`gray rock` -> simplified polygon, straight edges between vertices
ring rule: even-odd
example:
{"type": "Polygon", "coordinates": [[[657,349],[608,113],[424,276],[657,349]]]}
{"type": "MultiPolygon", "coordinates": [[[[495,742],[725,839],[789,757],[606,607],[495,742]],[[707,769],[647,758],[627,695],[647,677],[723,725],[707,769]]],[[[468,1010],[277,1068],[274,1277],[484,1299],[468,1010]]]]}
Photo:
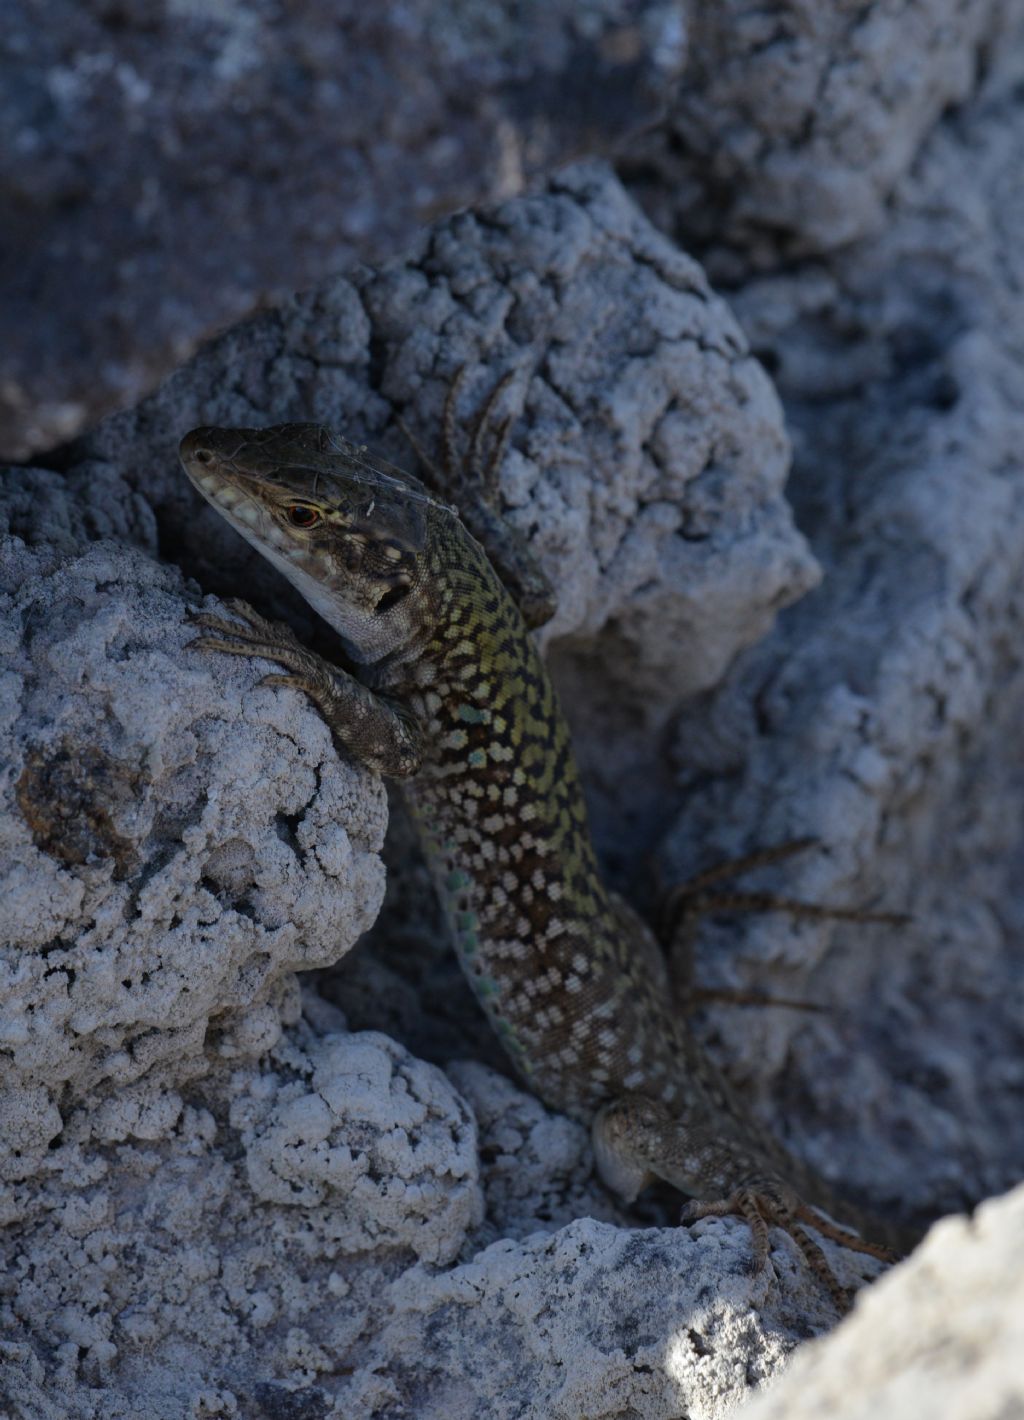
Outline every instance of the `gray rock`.
{"type": "Polygon", "coordinates": [[[0,470],[0,538],[16,538],[56,565],[62,558],[75,555],[89,542],[105,538],[133,545],[154,556],[158,552],[157,526],[151,502],[105,463],[80,462],[71,478],[43,468],[9,468],[0,470]]]}
{"type": "Polygon", "coordinates": [[[795,258],[828,251],[882,230],[890,194],[910,169],[923,141],[943,112],[969,98],[981,74],[1006,48],[1020,43],[1021,8],[1017,0],[849,0],[828,6],[802,0],[767,6],[745,0],[695,6],[688,67],[668,121],[623,154],[623,173],[657,224],[703,257],[713,279],[735,284],[749,268],[764,269],[795,258]]]}
{"type": "Polygon", "coordinates": [[[480,1179],[485,1201],[484,1225],[472,1233],[464,1257],[500,1239],[522,1240],[538,1232],[555,1232],[579,1217],[629,1224],[629,1211],[619,1207],[594,1174],[589,1130],[576,1121],[554,1114],[503,1075],[475,1061],[462,1060],[447,1065],[446,1074],[472,1110],[477,1125],[480,1156],[480,1179]]]}
{"type": "Polygon", "coordinates": [[[366,1325],[378,1326],[387,1308],[387,1285],[418,1256],[437,1264],[449,1260],[479,1216],[475,1130],[470,1115],[441,1074],[380,1037],[339,1032],[339,1019],[314,1002],[309,1009],[318,1026],[300,1022],[257,1067],[216,1062],[186,1102],[153,1079],[109,1097],[99,1110],[75,1109],[25,1203],[23,1230],[11,1232],[0,1310],[5,1337],[31,1334],[32,1347],[9,1345],[4,1397],[32,1391],[41,1379],[66,1416],[225,1414],[266,1387],[307,1388],[322,1370],[345,1369],[344,1355],[366,1325]]]}
{"type": "Polygon", "coordinates": [[[70,561],[9,539],[0,558],[0,612],[4,658],[0,698],[5,754],[0,842],[0,1035],[4,1101],[1,1177],[9,1182],[2,1207],[9,1219],[19,1208],[18,1184],[41,1169],[68,1107],[87,1098],[97,1106],[144,1080],[167,1090],[203,1074],[215,1059],[253,1058],[266,1051],[295,1012],[295,970],[333,963],[375,917],[384,888],[379,852],[385,821],[384,791],[364,771],[338,761],[323,723],[297,694],[255,689],[258,667],[185,650],[192,635],[180,573],[104,541],[70,561]]]}
{"type": "Polygon", "coordinates": [[[0,287],[0,456],[17,460],[71,438],[100,415],[135,402],[218,328],[347,266],[356,255],[379,258],[404,246],[421,225],[460,205],[509,196],[530,178],[584,151],[604,148],[658,112],[683,61],[683,24],[677,5],[661,0],[518,5],[492,0],[451,7],[436,0],[411,0],[397,9],[308,0],[282,9],[266,1],[212,7],[160,2],[141,8],[98,0],[89,6],[58,0],[41,26],[33,6],[17,2],[6,11],[1,53],[0,206],[4,214],[4,272],[0,287]]]}
{"type": "Polygon", "coordinates": [[[1024,1153],[1019,946],[1024,918],[1021,888],[1024,690],[1019,644],[1024,608],[1024,400],[1022,190],[1017,178],[1024,114],[1014,93],[997,91],[936,132],[893,203],[887,233],[841,257],[749,283],[735,300],[753,343],[774,365],[794,434],[796,456],[790,488],[801,523],[827,570],[822,587],[791,613],[712,695],[690,706],[678,726],[676,752],[682,809],[662,851],[669,880],[752,847],[810,835],[822,845],[753,883],[807,900],[907,910],[914,919],[899,928],[763,919],[704,927],[698,974],[706,982],[814,999],[824,1014],[716,1008],[710,1034],[739,1077],[755,1082],[765,1108],[821,1168],[882,1203],[889,1199],[929,1216],[970,1204],[1015,1182],[1024,1153]]]}
{"type": "MultiPolygon", "coordinates": [[[[183,1097],[151,1078],[109,1094],[100,1108],[75,1107],[30,1188],[22,1191],[21,1228],[9,1228],[0,1303],[2,1394],[32,1420],[235,1414],[443,1417],[615,1414],[719,1416],[781,1366],[808,1328],[828,1323],[828,1304],[785,1238],[767,1275],[751,1277],[746,1230],[732,1219],[695,1227],[631,1231],[586,1217],[523,1237],[505,1208],[511,1233],[490,1245],[480,1222],[477,1137],[471,1114],[441,1073],[377,1034],[348,1034],[339,1015],[307,993],[303,1013],[259,1062],[215,1060],[183,1097]]],[[[530,1117],[532,1138],[513,1211],[525,1216],[531,1186],[535,1210],[560,1201],[551,1168],[575,1170],[578,1147],[566,1126],[508,1085],[490,1085],[476,1066],[473,1095],[490,1101],[482,1144],[492,1172],[502,1166],[493,1145],[530,1117]],[[558,1141],[543,1178],[534,1149],[558,1141]]],[[[829,1252],[842,1276],[850,1256],[829,1252]]]]}
{"type": "MultiPolygon", "coordinates": [[[[510,366],[524,410],[501,480],[505,506],[559,582],[562,606],[546,644],[574,716],[605,848],[622,848],[633,894],[644,896],[635,860],[666,818],[681,815],[661,848],[664,875],[809,832],[825,845],[761,880],[803,897],[912,908],[915,921],[897,929],[764,920],[704,924],[700,976],[820,999],[827,1013],[713,1011],[694,1026],[794,1148],[873,1202],[929,1215],[1006,1183],[1021,1158],[1020,852],[1024,499],[1022,492],[1021,105],[1006,85],[937,130],[895,189],[884,234],[744,284],[734,299],[753,346],[775,369],[797,449],[791,492],[826,579],[769,633],[775,610],[813,586],[818,571],[782,500],[787,451],[778,402],[733,319],[693,264],[652,231],[601,167],[574,168],[537,196],[443,222],[402,261],[353,273],[221,337],[137,411],[111,420],[51,474],[33,473],[4,505],[23,539],[36,511],[54,535],[8,544],[2,711],[19,730],[3,859],[18,877],[0,898],[24,945],[8,954],[4,997],[15,1032],[2,1111],[6,1266],[0,1270],[3,1395],[26,1416],[445,1416],[720,1416],[780,1371],[797,1343],[833,1321],[827,1301],[785,1235],[773,1233],[772,1269],[751,1277],[748,1231],[737,1220],[706,1220],[693,1229],[632,1227],[593,1182],[586,1136],[482,1064],[470,1011],[401,958],[428,945],[410,924],[357,992],[361,1021],[403,1034],[411,1021],[446,1013],[446,1030],[422,1032],[445,1074],[377,1034],[348,1033],[338,979],[322,975],[300,1004],[291,973],[341,953],[377,905],[383,800],[368,777],[337,760],[317,716],[294,694],[255,688],[259,665],[191,658],[181,578],[152,561],[154,546],[213,591],[250,592],[263,606],[294,610],[260,564],[236,555],[223,524],[200,511],[174,461],[175,440],[189,424],[320,417],[397,458],[396,411],[429,443],[451,373],[468,361],[465,415],[510,366]],[[167,905],[177,882],[185,909],[217,911],[215,938],[183,956],[160,912],[131,948],[151,974],[123,988],[128,887],[167,905]],[[137,550],[73,544],[111,531],[137,550]]],[[[815,1413],[847,1405],[857,1387],[895,1415],[919,1376],[934,1402],[996,1415],[1013,1403],[1017,1202],[981,1214],[978,1246],[962,1224],[945,1225],[911,1266],[894,1272],[808,1372],[815,1413]],[[890,1379],[862,1367],[866,1348],[900,1373],[890,1379]]],[[[875,1267],[827,1247],[839,1277],[853,1285],[875,1267]]]]}
{"type": "Polygon", "coordinates": [[[229,1120],[245,1152],[245,1175],[253,1202],[299,1209],[304,1220],[317,1219],[341,1253],[353,1254],[405,1247],[429,1263],[448,1263],[457,1255],[468,1229],[481,1223],[476,1126],[471,1113],[437,1069],[413,1058],[386,1037],[372,1033],[345,1035],[334,1031],[324,1035],[302,1050],[294,1042],[278,1047],[283,1073],[252,1069],[231,1079],[229,1120]]]}
{"type": "MultiPolygon", "coordinates": [[[[313,413],[397,455],[396,408],[428,440],[452,372],[468,361],[467,408],[477,407],[497,374],[513,365],[525,410],[501,478],[506,507],[559,582],[560,617],[547,632],[597,685],[600,636],[616,625],[621,654],[608,682],[650,724],[662,723],[685,690],[709,684],[817,574],[781,497],[788,451],[773,390],[698,267],[655,234],[605,168],[570,171],[541,196],[445,223],[404,262],[339,281],[221,338],[136,412],[110,420],[56,474],[33,470],[13,479],[2,500],[13,538],[5,566],[16,762],[6,828],[15,883],[3,900],[15,974],[6,999],[16,1039],[4,1131],[11,1271],[0,1323],[14,1339],[8,1392],[30,1409],[41,1386],[74,1416],[245,1412],[352,1415],[387,1398],[397,1414],[574,1413],[586,1393],[666,1415],[680,1404],[710,1416],[776,1367],[807,1328],[828,1324],[828,1303],[784,1241],[771,1277],[750,1278],[747,1232],[731,1222],[637,1236],[579,1217],[627,1221],[594,1181],[587,1134],[476,1063],[451,1067],[474,1115],[439,1073],[376,1034],[344,1035],[344,1021],[310,993],[300,1020],[292,972],[336,960],[376,909],[383,799],[366,775],[336,759],[321,721],[295,694],[256,687],[260,666],[187,652],[186,587],[150,553],[173,554],[206,584],[289,608],[273,580],[196,501],[173,456],[178,436],[195,422],[260,422],[313,413]],[[504,1363],[466,1374],[466,1339],[453,1334],[424,1373],[423,1352],[458,1304],[481,1357],[506,1333],[512,1298],[522,1320],[504,1363]],[[651,1270],[670,1279],[659,1317],[640,1320],[651,1270]],[[532,1328],[552,1290],[564,1299],[555,1331],[532,1328]],[[751,1328],[746,1312],[754,1295],[765,1301],[766,1321],[751,1328]],[[673,1341],[681,1314],[698,1317],[685,1343],[673,1341]],[[130,547],[75,546],[112,533],[130,547]],[[550,352],[535,372],[530,347],[550,352]]],[[[432,997],[413,994],[413,1009],[430,1016],[432,997]]]]}
{"type": "Polygon", "coordinates": [[[337,1414],[374,1413],[374,1406],[416,1420],[493,1415],[498,1420],[574,1420],[578,1417],[636,1415],[664,1420],[683,1414],[706,1420],[726,1414],[783,1364],[815,1304],[805,1296],[803,1316],[774,1301],[748,1273],[744,1248],[733,1250],[741,1230],[715,1224],[700,1240],[679,1229],[630,1232],[584,1218],[552,1235],[496,1243],[465,1265],[431,1278],[419,1267],[396,1281],[388,1295],[394,1315],[367,1347],[368,1365],[354,1375],[337,1414]]]}
{"type": "MultiPolygon", "coordinates": [[[[682,698],[715,684],[737,653],[763,636],[777,612],[815,585],[818,573],[782,493],[790,453],[775,393],[725,304],[712,293],[699,266],[653,231],[605,165],[578,164],[552,180],[545,193],[442,222],[399,262],[344,278],[231,331],[208,347],[136,410],[110,419],[81,445],[78,458],[106,467],[153,502],[163,543],[208,590],[230,595],[242,587],[267,609],[312,632],[309,611],[193,491],[177,467],[175,449],[183,431],[197,424],[260,424],[315,417],[410,468],[416,462],[394,418],[399,413],[428,450],[435,451],[444,395],[461,365],[469,369],[459,414],[468,425],[501,373],[516,373],[501,409],[520,413],[500,480],[506,516],[524,535],[557,589],[559,611],[541,639],[557,643],[552,665],[574,719],[578,753],[589,769],[599,829],[607,840],[622,839],[623,785],[656,784],[658,735],[682,698]]],[[[629,824],[643,819],[640,794],[626,809],[629,824]]]]}

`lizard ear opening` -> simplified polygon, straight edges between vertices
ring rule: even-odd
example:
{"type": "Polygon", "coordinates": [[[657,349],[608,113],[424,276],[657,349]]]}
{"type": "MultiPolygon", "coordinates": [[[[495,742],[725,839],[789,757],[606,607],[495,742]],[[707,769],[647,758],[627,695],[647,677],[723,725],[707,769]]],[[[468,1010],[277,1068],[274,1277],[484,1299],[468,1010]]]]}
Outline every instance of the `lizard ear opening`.
{"type": "Polygon", "coordinates": [[[412,589],[408,583],[402,582],[394,586],[384,593],[378,601],[375,608],[375,613],[384,613],[390,610],[404,599],[412,589]]]}

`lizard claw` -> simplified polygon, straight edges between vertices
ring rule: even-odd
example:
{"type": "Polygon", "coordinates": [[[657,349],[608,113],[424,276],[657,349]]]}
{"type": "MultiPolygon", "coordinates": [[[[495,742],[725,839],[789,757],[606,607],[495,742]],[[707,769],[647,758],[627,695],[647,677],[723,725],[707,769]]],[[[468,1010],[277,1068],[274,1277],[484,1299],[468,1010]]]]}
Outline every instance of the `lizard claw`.
{"type": "Polygon", "coordinates": [[[307,682],[305,678],[296,674],[276,673],[267,673],[257,683],[257,687],[289,687],[301,690],[307,690],[307,682]]]}
{"type": "Polygon", "coordinates": [[[226,643],[218,637],[199,636],[186,643],[184,649],[201,651],[212,650],[219,650],[234,653],[239,649],[226,643]]]}
{"type": "Polygon", "coordinates": [[[242,598],[224,598],[224,604],[230,612],[244,622],[247,629],[264,639],[287,640],[294,640],[294,634],[289,626],[284,623],[270,620],[255,611],[251,605],[242,598]]]}
{"type": "Polygon", "coordinates": [[[895,1255],[888,1249],[861,1239],[857,1234],[837,1226],[797,1198],[770,1186],[740,1188],[724,1199],[705,1202],[693,1200],[681,1208],[680,1223],[689,1224],[705,1217],[740,1216],[748,1225],[751,1232],[753,1251],[750,1271],[757,1276],[767,1266],[769,1258],[769,1227],[780,1227],[793,1239],[812,1272],[825,1287],[841,1316],[850,1309],[852,1293],[840,1284],[820,1248],[800,1223],[805,1222],[825,1237],[851,1250],[888,1262],[896,1261],[895,1255]]]}
{"type": "Polygon", "coordinates": [[[238,620],[234,621],[209,611],[189,611],[188,618],[192,623],[223,631],[229,631],[237,635],[251,635],[266,639],[286,639],[293,635],[291,628],[283,623],[271,621],[258,613],[242,598],[222,598],[222,605],[238,620]]]}
{"type": "MultiPolygon", "coordinates": [[[[243,599],[225,599],[224,606],[241,620],[235,621],[211,612],[197,611],[188,613],[190,623],[212,634],[199,636],[188,643],[186,649],[213,650],[241,656],[260,657],[275,661],[291,670],[308,670],[315,657],[299,641],[289,626],[272,622],[256,613],[243,599]]],[[[297,684],[296,680],[290,680],[282,683],[297,684]]]]}
{"type": "Polygon", "coordinates": [[[762,1272],[768,1264],[770,1247],[768,1229],[770,1221],[774,1221],[773,1210],[764,1206],[767,1201],[753,1189],[739,1189],[725,1199],[704,1202],[692,1199],[681,1208],[680,1223],[688,1225],[707,1217],[739,1216],[747,1223],[750,1230],[753,1253],[750,1266],[751,1273],[756,1275],[762,1272]]]}
{"type": "Polygon", "coordinates": [[[247,628],[240,624],[206,611],[189,611],[187,618],[190,624],[198,626],[228,634],[242,634],[247,628]]]}

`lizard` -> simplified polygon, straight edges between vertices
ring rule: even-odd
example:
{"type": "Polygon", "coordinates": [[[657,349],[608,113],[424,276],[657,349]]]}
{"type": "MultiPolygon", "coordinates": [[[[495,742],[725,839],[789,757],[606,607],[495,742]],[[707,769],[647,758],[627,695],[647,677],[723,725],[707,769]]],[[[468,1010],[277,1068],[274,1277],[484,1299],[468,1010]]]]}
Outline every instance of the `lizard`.
{"type": "Polygon", "coordinates": [[[504,581],[453,505],[416,478],[315,422],[257,428],[195,428],[180,441],[179,460],[198,492],[299,591],[340,637],[352,669],[307,649],[288,626],[269,621],[237,598],[225,603],[232,617],[196,612],[198,649],[267,659],[278,666],[260,684],[295,687],[311,698],[342,749],[367,768],[400,782],[411,806],[463,971],[520,1078],[549,1106],[589,1125],[597,1171],[607,1187],[627,1204],[658,1179],[686,1196],[680,1222],[734,1213],[750,1226],[754,1273],[769,1266],[771,1226],[787,1231],[842,1313],[851,1301],[808,1229],[854,1251],[893,1262],[892,1232],[836,1199],[827,1185],[753,1117],[676,1008],[663,949],[641,916],[602,884],[566,722],[530,629],[551,614],[550,586],[511,533],[482,509],[473,482],[492,480],[509,431],[503,423],[489,467],[484,469],[482,430],[505,380],[487,401],[461,466],[452,453],[459,376],[448,391],[443,428],[446,477],[478,531],[497,535],[504,581]]]}

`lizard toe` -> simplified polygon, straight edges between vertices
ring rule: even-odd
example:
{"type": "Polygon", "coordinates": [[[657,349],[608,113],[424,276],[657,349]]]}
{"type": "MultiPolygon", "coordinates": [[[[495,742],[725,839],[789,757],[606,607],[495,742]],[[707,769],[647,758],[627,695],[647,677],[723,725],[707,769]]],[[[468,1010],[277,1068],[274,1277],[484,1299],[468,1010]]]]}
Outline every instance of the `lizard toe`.
{"type": "Polygon", "coordinates": [[[795,1242],[810,1270],[829,1294],[841,1316],[850,1309],[851,1293],[838,1280],[819,1246],[801,1225],[802,1218],[832,1240],[849,1247],[848,1238],[857,1246],[853,1249],[878,1257],[882,1251],[875,1246],[863,1243],[856,1235],[831,1225],[827,1229],[819,1215],[785,1189],[769,1183],[755,1187],[741,1187],[724,1199],[707,1201],[694,1200],[686,1204],[681,1211],[680,1221],[687,1225],[706,1217],[738,1216],[747,1223],[751,1233],[752,1251],[750,1272],[759,1275],[768,1264],[770,1251],[769,1228],[777,1227],[786,1232],[795,1242]]]}

